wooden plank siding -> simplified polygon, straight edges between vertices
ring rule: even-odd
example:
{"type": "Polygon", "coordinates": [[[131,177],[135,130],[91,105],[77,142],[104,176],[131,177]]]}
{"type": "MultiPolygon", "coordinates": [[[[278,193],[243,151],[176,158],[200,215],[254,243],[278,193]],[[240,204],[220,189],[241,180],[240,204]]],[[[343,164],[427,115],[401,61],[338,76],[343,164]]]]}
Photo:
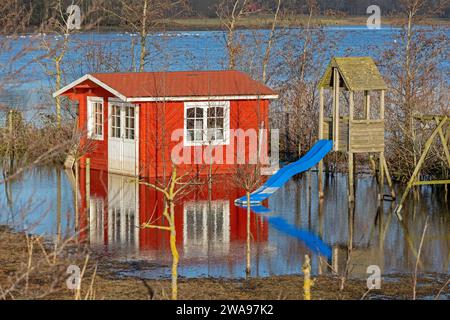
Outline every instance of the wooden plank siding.
{"type": "Polygon", "coordinates": [[[352,120],[352,132],[350,137],[351,141],[352,150],[351,151],[356,153],[373,152],[384,152],[384,120],[352,120]]]}
{"type": "MultiPolygon", "coordinates": [[[[339,122],[338,143],[338,147],[337,151],[347,151],[348,149],[348,121],[347,119],[343,119],[341,118],[339,122]]],[[[333,124],[332,120],[328,118],[329,119],[325,119],[323,126],[323,135],[324,139],[333,140],[332,131],[334,131],[330,128],[332,128],[333,124]]]]}
{"type": "MultiPolygon", "coordinates": [[[[380,152],[384,151],[384,120],[352,120],[352,132],[350,138],[351,150],[348,150],[349,132],[349,120],[345,118],[341,118],[339,124],[339,147],[338,151],[350,151],[356,153],[361,153],[380,152]]],[[[331,119],[326,118],[323,123],[323,138],[326,139],[332,140],[332,130],[330,130],[332,123],[331,119]]]]}

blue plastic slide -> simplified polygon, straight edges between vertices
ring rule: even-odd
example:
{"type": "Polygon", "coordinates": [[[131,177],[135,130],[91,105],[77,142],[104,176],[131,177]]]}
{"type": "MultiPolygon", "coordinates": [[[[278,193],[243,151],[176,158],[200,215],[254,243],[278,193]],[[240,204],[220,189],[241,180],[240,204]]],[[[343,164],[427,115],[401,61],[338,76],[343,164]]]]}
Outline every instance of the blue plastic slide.
{"type": "MultiPolygon", "coordinates": [[[[266,181],[266,183],[256,190],[250,195],[250,205],[254,204],[258,204],[272,195],[295,175],[308,170],[313,167],[325,157],[327,153],[331,151],[333,145],[331,140],[319,140],[308,152],[308,153],[297,161],[289,164],[278,171],[266,181]]],[[[247,202],[246,195],[234,201],[237,204],[246,204],[247,202]]]]}

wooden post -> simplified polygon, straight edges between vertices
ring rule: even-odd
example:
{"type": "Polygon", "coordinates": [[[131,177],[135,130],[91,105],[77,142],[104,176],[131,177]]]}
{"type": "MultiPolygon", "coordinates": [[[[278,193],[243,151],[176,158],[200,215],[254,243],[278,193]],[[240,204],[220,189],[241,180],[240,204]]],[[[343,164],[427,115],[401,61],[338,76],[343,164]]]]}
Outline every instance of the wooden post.
{"type": "Polygon", "coordinates": [[[383,200],[384,194],[384,163],[385,161],[384,156],[384,152],[380,152],[379,161],[379,189],[378,200],[381,201],[383,200]]]}
{"type": "Polygon", "coordinates": [[[369,156],[369,160],[371,172],[373,176],[376,176],[377,172],[376,163],[373,157],[374,156],[370,154],[369,156]]]}
{"type": "Polygon", "coordinates": [[[78,165],[79,165],[78,161],[79,160],[75,161],[75,189],[74,196],[75,220],[75,231],[76,237],[78,237],[79,227],[79,201],[78,197],[79,187],[79,169],[78,165]]]}
{"type": "Polygon", "coordinates": [[[394,200],[396,197],[396,196],[394,188],[390,174],[387,164],[386,160],[387,159],[383,158],[384,162],[383,164],[385,172],[387,182],[389,187],[391,191],[391,196],[394,200]]]}
{"type": "Polygon", "coordinates": [[[333,273],[338,274],[339,272],[339,248],[336,244],[332,249],[332,257],[331,268],[333,273]]]}
{"type": "Polygon", "coordinates": [[[340,79],[339,72],[337,68],[333,68],[333,95],[334,93],[333,100],[333,150],[336,151],[339,149],[339,123],[340,119],[339,104],[339,83],[340,79]]]}
{"type": "Polygon", "coordinates": [[[247,231],[247,238],[246,259],[246,279],[250,278],[251,272],[251,231],[250,227],[251,221],[251,216],[250,197],[250,193],[251,192],[247,191],[247,223],[246,227],[247,231]]]}
{"type": "MultiPolygon", "coordinates": [[[[448,147],[448,137],[449,136],[445,137],[442,127],[438,129],[438,131],[441,141],[444,151],[449,168],[450,166],[450,153],[448,147]]],[[[439,121],[440,122],[438,117],[436,117],[435,120],[436,124],[439,125],[439,121]]],[[[448,130],[449,127],[447,127],[447,132],[448,130]]]]}
{"type": "Polygon", "coordinates": [[[311,300],[311,288],[313,284],[313,280],[311,280],[311,266],[310,259],[308,255],[305,255],[305,261],[302,267],[302,270],[304,274],[304,284],[303,288],[304,296],[304,300],[311,300]]]}
{"type": "MultiPolygon", "coordinates": [[[[379,193],[378,198],[381,202],[383,200],[384,192],[384,166],[385,160],[384,155],[384,151],[381,151],[379,157],[379,193]]],[[[380,119],[384,121],[384,114],[385,108],[384,104],[385,94],[385,90],[381,90],[380,95],[380,119]]]]}
{"type": "MultiPolygon", "coordinates": [[[[323,87],[320,87],[319,90],[319,130],[318,134],[319,140],[321,140],[325,137],[323,137],[324,113],[324,91],[323,87]]],[[[324,197],[323,188],[323,160],[320,160],[318,166],[318,183],[319,195],[319,199],[321,199],[324,197]]]]}
{"type": "Polygon", "coordinates": [[[348,200],[351,202],[355,201],[354,200],[354,156],[352,150],[351,140],[353,116],[354,112],[354,92],[350,90],[349,95],[349,107],[348,140],[348,200]]]}
{"type": "Polygon", "coordinates": [[[89,229],[90,223],[90,158],[87,158],[86,161],[86,209],[87,225],[89,229]]]}
{"type": "Polygon", "coordinates": [[[365,109],[365,116],[366,120],[369,120],[370,118],[370,94],[368,90],[364,91],[365,99],[365,105],[364,103],[365,109]]]}
{"type": "Polygon", "coordinates": [[[285,134],[285,142],[284,140],[285,148],[284,155],[285,159],[288,159],[290,152],[290,146],[289,142],[290,138],[289,131],[290,123],[289,113],[287,112],[285,112],[285,134]]]}
{"type": "Polygon", "coordinates": [[[61,241],[62,236],[61,215],[61,187],[62,189],[61,182],[61,169],[57,167],[56,172],[57,183],[56,188],[57,188],[56,193],[56,207],[57,233],[57,237],[56,239],[58,245],[61,241]]]}

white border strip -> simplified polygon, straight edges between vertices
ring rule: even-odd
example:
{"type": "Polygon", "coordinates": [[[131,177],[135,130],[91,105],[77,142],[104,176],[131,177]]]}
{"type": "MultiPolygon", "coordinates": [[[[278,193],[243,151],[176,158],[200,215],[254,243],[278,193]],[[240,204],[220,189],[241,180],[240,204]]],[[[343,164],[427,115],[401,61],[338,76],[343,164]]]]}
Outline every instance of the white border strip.
{"type": "Polygon", "coordinates": [[[173,97],[141,97],[127,98],[127,102],[148,102],[169,101],[211,101],[234,100],[259,100],[274,99],[278,99],[278,95],[243,95],[241,96],[238,95],[234,96],[195,96],[173,97]]]}
{"type": "Polygon", "coordinates": [[[79,84],[86,80],[90,80],[111,93],[125,102],[147,102],[170,101],[206,101],[229,100],[257,100],[274,99],[278,99],[279,96],[277,94],[271,95],[245,95],[223,96],[194,96],[172,97],[138,97],[128,98],[116,90],[107,85],[96,78],[89,74],[86,75],[76,80],[57,91],[52,94],[54,98],[61,95],[66,91],[79,84]]]}
{"type": "Polygon", "coordinates": [[[124,101],[126,101],[127,97],[117,91],[99,80],[91,75],[90,74],[86,74],[86,75],[76,80],[64,87],[52,94],[54,98],[60,95],[66,91],[79,84],[85,81],[86,80],[90,80],[98,85],[104,89],[115,95],[117,97],[124,101]]]}

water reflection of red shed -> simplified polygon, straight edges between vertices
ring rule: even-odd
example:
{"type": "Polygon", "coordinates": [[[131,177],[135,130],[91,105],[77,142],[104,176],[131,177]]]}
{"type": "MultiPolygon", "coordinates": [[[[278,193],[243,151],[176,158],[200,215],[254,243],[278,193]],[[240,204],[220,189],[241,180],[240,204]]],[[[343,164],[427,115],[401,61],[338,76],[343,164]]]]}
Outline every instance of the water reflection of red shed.
{"type": "MultiPolygon", "coordinates": [[[[233,130],[268,129],[268,113],[269,101],[278,97],[271,89],[241,71],[222,71],[149,72],[135,73],[106,73],[89,74],[82,77],[56,92],[53,96],[65,96],[78,103],[78,121],[77,126],[82,135],[82,144],[87,150],[80,162],[81,167],[85,167],[85,158],[91,158],[91,168],[119,174],[146,177],[163,176],[164,170],[170,169],[170,161],[174,148],[179,147],[178,155],[183,155],[183,161],[179,165],[179,171],[195,169],[198,173],[207,173],[208,159],[198,159],[210,145],[225,150],[228,145],[231,151],[223,151],[220,160],[213,164],[213,172],[219,174],[228,172],[234,168],[235,161],[230,163],[226,153],[238,154],[237,142],[233,135],[233,130]]],[[[261,139],[257,142],[259,150],[267,150],[267,139],[261,139]]],[[[244,150],[247,158],[256,152],[251,152],[247,143],[244,150]]]]}
{"type": "MultiPolygon", "coordinates": [[[[130,182],[130,179],[124,176],[109,174],[103,171],[92,170],[90,180],[90,192],[88,196],[86,188],[86,170],[80,169],[80,200],[79,212],[80,238],[93,244],[125,248],[138,251],[153,250],[164,248],[169,249],[169,233],[163,230],[138,228],[143,223],[149,221],[156,225],[167,225],[162,216],[163,204],[163,198],[159,192],[147,186],[130,182]]],[[[197,257],[205,255],[215,256],[226,255],[232,243],[242,242],[246,241],[247,233],[247,222],[246,209],[234,206],[234,200],[242,195],[243,191],[223,183],[215,183],[210,195],[206,188],[202,187],[184,196],[175,206],[177,242],[181,254],[185,257],[197,257]]],[[[250,228],[253,242],[266,242],[268,238],[268,222],[260,216],[251,213],[250,228]]]]}

